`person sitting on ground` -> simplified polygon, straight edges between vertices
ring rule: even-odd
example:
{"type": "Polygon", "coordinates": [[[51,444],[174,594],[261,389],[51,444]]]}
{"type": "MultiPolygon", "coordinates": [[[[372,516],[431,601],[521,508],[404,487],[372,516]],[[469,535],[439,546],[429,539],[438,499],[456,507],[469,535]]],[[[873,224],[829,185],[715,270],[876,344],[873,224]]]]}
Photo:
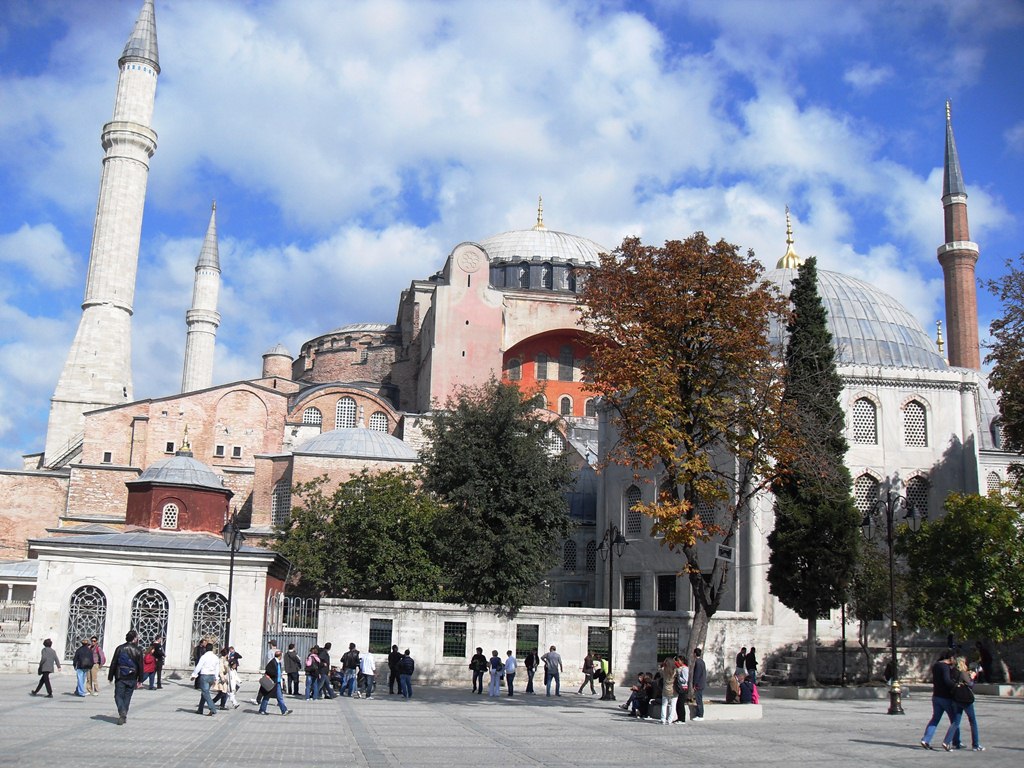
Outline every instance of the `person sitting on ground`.
{"type": "Polygon", "coordinates": [[[739,680],[734,671],[726,671],[726,704],[736,704],[740,703],[740,685],[739,680]]]}
{"type": "Polygon", "coordinates": [[[329,677],[330,683],[334,690],[339,694],[340,694],[344,685],[344,672],[332,664],[329,677]]]}
{"type": "Polygon", "coordinates": [[[752,676],[747,674],[739,687],[740,704],[750,704],[754,703],[754,684],[752,676]]]}

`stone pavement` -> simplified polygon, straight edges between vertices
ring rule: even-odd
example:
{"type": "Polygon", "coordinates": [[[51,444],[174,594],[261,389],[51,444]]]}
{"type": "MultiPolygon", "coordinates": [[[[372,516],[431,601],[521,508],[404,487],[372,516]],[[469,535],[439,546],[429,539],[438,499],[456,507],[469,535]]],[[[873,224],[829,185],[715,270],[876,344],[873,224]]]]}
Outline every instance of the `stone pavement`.
{"type": "MultiPolygon", "coordinates": [[[[73,697],[74,675],[66,671],[54,676],[55,698],[29,697],[37,677],[24,674],[0,675],[0,765],[120,768],[155,768],[159,766],[441,766],[445,768],[517,766],[651,766],[655,765],[738,766],[917,766],[937,763],[1019,767],[1024,759],[1024,700],[981,698],[977,706],[985,753],[941,751],[941,729],[933,752],[923,751],[917,743],[930,715],[930,698],[919,693],[904,702],[906,717],[888,716],[886,700],[823,701],[765,700],[763,721],[708,722],[666,726],[630,719],[613,704],[570,692],[558,698],[520,695],[491,699],[460,689],[415,686],[412,701],[380,692],[371,700],[347,699],[315,702],[287,699],[293,715],[258,717],[252,704],[208,718],[195,715],[198,693],[185,681],[166,683],[163,691],[136,691],[127,725],[117,727],[111,689],[105,686],[98,697],[73,697]]],[[[254,695],[254,681],[242,690],[244,701],[254,695]]]]}

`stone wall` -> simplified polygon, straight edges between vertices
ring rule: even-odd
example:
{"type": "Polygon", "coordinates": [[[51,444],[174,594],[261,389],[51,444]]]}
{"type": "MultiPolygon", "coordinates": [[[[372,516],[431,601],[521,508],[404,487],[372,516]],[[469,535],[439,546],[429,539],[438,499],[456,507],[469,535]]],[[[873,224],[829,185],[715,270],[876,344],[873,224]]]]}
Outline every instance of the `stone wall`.
{"type": "Polygon", "coordinates": [[[18,560],[27,557],[27,541],[32,538],[38,538],[46,535],[46,528],[56,526],[59,514],[64,508],[68,490],[69,477],[67,472],[0,470],[0,496],[3,500],[3,513],[0,517],[0,560],[18,560]]]}

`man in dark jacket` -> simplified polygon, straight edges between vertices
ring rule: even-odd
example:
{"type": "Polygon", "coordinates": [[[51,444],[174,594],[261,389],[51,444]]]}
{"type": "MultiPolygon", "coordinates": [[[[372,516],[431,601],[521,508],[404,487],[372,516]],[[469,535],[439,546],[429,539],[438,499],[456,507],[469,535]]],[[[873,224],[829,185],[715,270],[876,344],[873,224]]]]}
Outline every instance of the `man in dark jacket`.
{"type": "Polygon", "coordinates": [[[352,697],[356,690],[358,673],[359,659],[359,653],[356,647],[355,643],[350,643],[348,651],[342,656],[343,683],[341,691],[341,695],[346,695],[352,697]]]}
{"type": "Polygon", "coordinates": [[[393,645],[391,651],[388,656],[389,678],[389,694],[396,694],[395,687],[399,683],[398,663],[402,657],[397,645],[393,645]]]}
{"type": "Polygon", "coordinates": [[[93,655],[91,646],[88,638],[82,638],[81,643],[82,643],[76,651],[73,658],[73,668],[75,669],[77,677],[77,684],[75,695],[81,697],[86,697],[86,679],[93,665],[93,655]]]}
{"type": "Polygon", "coordinates": [[[320,677],[321,691],[324,698],[333,699],[335,694],[330,679],[330,652],[332,644],[328,642],[321,647],[318,655],[320,660],[320,677]]]}
{"type": "Polygon", "coordinates": [[[290,643],[284,658],[284,670],[287,676],[287,691],[289,695],[299,696],[299,674],[302,667],[302,662],[297,653],[294,643],[290,643]]]}
{"type": "Polygon", "coordinates": [[[411,678],[415,669],[415,664],[409,649],[406,649],[403,655],[399,660],[397,665],[399,676],[400,687],[403,698],[408,699],[412,698],[411,678]]]}
{"type": "Polygon", "coordinates": [[[108,680],[114,683],[114,698],[118,713],[118,725],[122,725],[126,722],[132,696],[137,685],[141,684],[144,676],[143,667],[143,654],[137,643],[138,633],[133,630],[126,633],[126,642],[118,646],[110,658],[108,680]]]}
{"type": "Polygon", "coordinates": [[[698,722],[703,720],[704,709],[703,700],[703,691],[706,687],[707,683],[707,671],[706,664],[702,657],[702,649],[694,648],[694,661],[690,673],[690,688],[694,691],[695,707],[695,713],[690,722],[698,722]]]}
{"type": "Polygon", "coordinates": [[[152,642],[153,648],[152,652],[156,663],[156,688],[162,689],[162,671],[165,661],[166,655],[163,646],[163,636],[157,635],[152,642]]]}

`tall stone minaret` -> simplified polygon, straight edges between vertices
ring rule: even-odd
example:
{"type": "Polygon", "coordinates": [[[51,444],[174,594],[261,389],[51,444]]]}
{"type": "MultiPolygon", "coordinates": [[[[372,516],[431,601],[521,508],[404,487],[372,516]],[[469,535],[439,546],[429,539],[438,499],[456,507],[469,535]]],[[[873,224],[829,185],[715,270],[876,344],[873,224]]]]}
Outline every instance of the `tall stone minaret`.
{"type": "Polygon", "coordinates": [[[944,274],[946,321],[950,366],[980,370],[980,357],[975,269],[979,254],[978,245],[970,240],[967,210],[967,198],[951,123],[950,102],[946,101],[946,137],[942,203],[944,207],[945,243],[936,250],[944,274]]]}
{"type": "Polygon", "coordinates": [[[216,333],[221,319],[217,309],[221,275],[216,226],[216,205],[214,201],[206,235],[195,270],[192,304],[186,315],[187,334],[181,392],[187,392],[206,388],[212,385],[216,333]]]}
{"type": "Polygon", "coordinates": [[[44,456],[45,467],[64,463],[81,440],[85,411],[128,401],[132,398],[131,354],[131,321],[142,221],[150,160],[156,149],[157,136],[151,127],[157,81],[160,72],[153,0],[145,0],[133,30],[118,62],[120,71],[112,120],[103,127],[101,138],[104,156],[81,321],[51,401],[44,456]]]}

